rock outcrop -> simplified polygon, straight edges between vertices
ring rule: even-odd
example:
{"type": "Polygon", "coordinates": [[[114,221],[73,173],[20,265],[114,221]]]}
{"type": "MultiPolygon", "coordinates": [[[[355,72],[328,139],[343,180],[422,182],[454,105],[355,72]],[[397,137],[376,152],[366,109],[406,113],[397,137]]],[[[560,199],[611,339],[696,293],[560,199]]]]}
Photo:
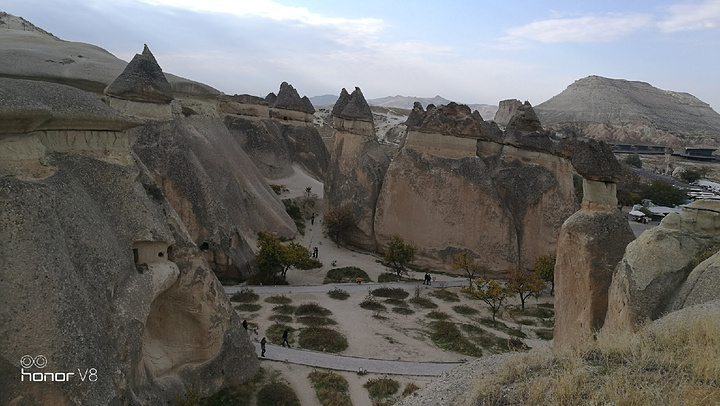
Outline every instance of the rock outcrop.
{"type": "MultiPolygon", "coordinates": [[[[128,63],[99,47],[85,43],[64,41],[37,27],[23,18],[0,12],[0,24],[3,28],[3,34],[0,38],[0,77],[48,81],[67,85],[99,94],[123,72],[128,63]]],[[[204,84],[166,73],[165,75],[176,97],[180,95],[195,97],[214,97],[221,93],[218,90],[204,84]]]]}
{"type": "Polygon", "coordinates": [[[3,80],[2,90],[23,89],[24,102],[41,108],[25,111],[24,120],[42,125],[22,125],[6,130],[0,140],[0,163],[14,162],[16,172],[5,171],[0,180],[0,262],[2,266],[0,281],[0,404],[161,404],[171,400],[193,387],[206,394],[250,378],[258,368],[253,346],[213,272],[201,256],[181,220],[153,180],[153,176],[130,149],[125,128],[139,125],[136,120],[121,116],[92,96],[84,96],[75,88],[49,83],[3,80]],[[41,175],[23,172],[17,151],[24,152],[52,170],[41,175]],[[65,125],[75,117],[84,117],[81,128],[69,129],[65,125]],[[50,101],[56,97],[63,102],[57,112],[50,101]]]}
{"type": "Polygon", "coordinates": [[[270,117],[286,121],[291,120],[300,121],[306,123],[312,123],[315,110],[310,101],[306,96],[301,98],[295,88],[286,82],[282,82],[278,94],[271,93],[266,96],[265,100],[271,108],[270,111],[270,117]]]}
{"type": "Polygon", "coordinates": [[[515,267],[531,267],[537,256],[553,251],[561,224],[575,209],[572,181],[572,169],[567,158],[556,155],[554,144],[542,133],[532,135],[548,140],[548,150],[527,149],[515,142],[522,128],[508,137],[493,123],[483,121],[479,114],[471,113],[467,106],[451,103],[446,106],[429,106],[425,110],[417,103],[407,121],[408,133],[404,143],[388,169],[378,201],[375,222],[376,237],[381,248],[395,233],[419,247],[419,265],[449,269],[455,254],[463,250],[470,250],[485,269],[497,275],[515,267]]]}
{"type": "Polygon", "coordinates": [[[265,230],[283,238],[290,239],[297,233],[296,227],[278,198],[235,138],[220,119],[196,116],[159,122],[152,122],[130,132],[135,140],[131,147],[152,172],[155,180],[186,226],[193,241],[200,247],[211,266],[221,280],[241,280],[249,276],[253,269],[257,230],[265,230]]]}
{"type": "Polygon", "coordinates": [[[559,94],[535,107],[538,116],[545,127],[555,130],[569,130],[585,137],[615,142],[639,144],[664,145],[677,149],[693,145],[716,146],[720,145],[720,115],[707,104],[687,93],[662,90],[642,82],[606,78],[598,76],[590,76],[576,81],[559,94]]]}
{"type": "Polygon", "coordinates": [[[621,169],[607,144],[594,141],[569,140],[561,148],[570,158],[574,168],[583,178],[583,199],[580,210],[568,218],[563,224],[558,237],[555,272],[555,319],[554,346],[558,348],[575,345],[603,326],[608,308],[608,294],[614,269],[622,258],[626,247],[635,237],[626,220],[617,207],[615,182],[621,173],[621,169]]]}
{"type": "Polygon", "coordinates": [[[358,222],[357,230],[348,238],[348,243],[371,251],[376,249],[374,223],[377,201],[390,160],[375,139],[372,113],[360,89],[356,87],[351,95],[343,88],[340,97],[333,110],[333,119],[335,134],[335,142],[331,152],[325,187],[325,202],[328,210],[347,206],[351,207],[358,222]]]}
{"type": "Polygon", "coordinates": [[[133,59],[129,62],[125,69],[104,91],[105,94],[121,99],[152,103],[168,103],[174,99],[171,86],[165,77],[160,66],[154,56],[145,44],[141,54],[136,54],[133,59]]]}
{"type": "Polygon", "coordinates": [[[712,201],[698,201],[684,207],[680,213],[669,214],[659,226],[646,231],[630,244],[615,272],[609,294],[609,308],[605,324],[607,329],[614,331],[635,331],[647,321],[654,320],[669,312],[720,298],[718,287],[720,283],[720,258],[717,252],[720,247],[720,203],[712,201]]]}

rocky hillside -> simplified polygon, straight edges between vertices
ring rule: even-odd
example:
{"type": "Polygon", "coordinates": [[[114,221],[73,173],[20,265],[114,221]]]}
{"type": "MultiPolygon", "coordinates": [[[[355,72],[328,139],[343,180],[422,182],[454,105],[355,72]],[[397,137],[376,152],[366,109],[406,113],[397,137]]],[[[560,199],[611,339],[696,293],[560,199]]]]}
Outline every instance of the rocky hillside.
{"type": "Polygon", "coordinates": [[[720,146],[720,115],[706,103],[687,93],[659,89],[645,82],[632,81],[594,76],[590,76],[576,81],[559,94],[534,107],[544,127],[557,130],[565,129],[587,137],[609,141],[626,143],[667,145],[676,148],[693,145],[702,146],[720,146]]]}

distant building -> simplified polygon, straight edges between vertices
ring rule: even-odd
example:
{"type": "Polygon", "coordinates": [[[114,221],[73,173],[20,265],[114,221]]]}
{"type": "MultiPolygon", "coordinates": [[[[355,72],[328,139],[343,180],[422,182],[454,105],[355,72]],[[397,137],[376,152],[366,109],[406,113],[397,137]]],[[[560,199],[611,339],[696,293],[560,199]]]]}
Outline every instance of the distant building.
{"type": "Polygon", "coordinates": [[[717,150],[714,148],[704,148],[690,147],[686,147],[684,152],[675,155],[688,159],[703,161],[712,161],[716,160],[716,156],[713,153],[717,150]]]}
{"type": "Polygon", "coordinates": [[[631,144],[611,143],[607,143],[612,149],[614,153],[631,153],[644,154],[661,155],[666,153],[666,147],[661,145],[641,145],[631,144]]]}

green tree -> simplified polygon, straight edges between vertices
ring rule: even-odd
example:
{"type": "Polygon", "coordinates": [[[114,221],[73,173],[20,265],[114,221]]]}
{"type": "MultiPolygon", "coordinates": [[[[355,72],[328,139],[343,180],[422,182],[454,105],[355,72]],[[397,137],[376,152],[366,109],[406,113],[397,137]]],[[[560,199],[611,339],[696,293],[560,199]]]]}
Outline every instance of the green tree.
{"type": "Polygon", "coordinates": [[[622,162],[630,166],[632,166],[638,168],[642,168],[642,162],[640,156],[636,153],[626,156],[622,161],[622,162]]]}
{"type": "Polygon", "coordinates": [[[351,206],[341,206],[343,207],[334,208],[329,210],[324,219],[324,229],[329,238],[339,245],[341,241],[345,240],[348,234],[357,227],[357,221],[351,206]]]}
{"type": "Polygon", "coordinates": [[[463,251],[456,254],[452,266],[452,270],[462,270],[469,279],[469,285],[471,292],[473,288],[473,281],[476,274],[481,270],[481,266],[474,260],[468,251],[463,251]]]}
{"type": "Polygon", "coordinates": [[[410,264],[414,259],[417,248],[411,244],[405,242],[401,236],[397,235],[393,235],[388,245],[388,247],[384,255],[384,259],[390,268],[397,273],[399,278],[405,270],[406,266],[410,264]]]}
{"type": "Polygon", "coordinates": [[[308,249],[298,243],[294,242],[285,245],[277,238],[262,230],[258,235],[258,245],[259,251],[256,258],[260,271],[270,274],[280,273],[281,277],[285,280],[288,270],[292,267],[302,267],[307,265],[311,260],[308,249]]]}
{"type": "Polygon", "coordinates": [[[525,300],[532,295],[542,290],[545,285],[545,281],[534,272],[528,270],[517,268],[519,269],[511,269],[509,273],[509,279],[507,288],[514,293],[518,295],[521,301],[521,309],[524,311],[525,300]]]}
{"type": "Polygon", "coordinates": [[[503,304],[508,298],[513,296],[512,291],[506,287],[492,279],[487,279],[485,280],[480,280],[476,283],[478,287],[474,294],[476,298],[481,300],[489,306],[492,312],[493,322],[495,322],[497,312],[501,309],[503,304]]]}
{"type": "Polygon", "coordinates": [[[702,167],[700,168],[692,168],[686,169],[679,175],[681,179],[687,183],[692,183],[703,178],[710,172],[710,168],[706,167],[702,167]]]}
{"type": "Polygon", "coordinates": [[[684,203],[687,198],[686,193],[667,182],[660,180],[655,180],[643,191],[643,197],[650,200],[655,204],[665,206],[673,207],[684,203]]]}
{"type": "Polygon", "coordinates": [[[550,294],[554,296],[554,269],[556,262],[556,258],[554,254],[549,254],[545,255],[542,255],[536,258],[534,265],[534,270],[538,276],[546,282],[551,282],[551,290],[550,294]]]}

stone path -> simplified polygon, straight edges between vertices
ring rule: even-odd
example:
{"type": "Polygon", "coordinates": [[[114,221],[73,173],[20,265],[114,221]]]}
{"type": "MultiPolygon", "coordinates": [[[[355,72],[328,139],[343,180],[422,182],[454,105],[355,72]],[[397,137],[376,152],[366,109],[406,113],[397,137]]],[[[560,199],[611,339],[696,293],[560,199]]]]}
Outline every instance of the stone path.
{"type": "Polygon", "coordinates": [[[260,359],[264,359],[335,370],[355,372],[362,370],[368,373],[425,376],[438,376],[461,364],[456,362],[417,362],[371,359],[337,355],[313,351],[288,348],[276,345],[266,344],[266,354],[264,358],[260,357],[261,352],[259,343],[255,342],[256,353],[260,359]]]}

